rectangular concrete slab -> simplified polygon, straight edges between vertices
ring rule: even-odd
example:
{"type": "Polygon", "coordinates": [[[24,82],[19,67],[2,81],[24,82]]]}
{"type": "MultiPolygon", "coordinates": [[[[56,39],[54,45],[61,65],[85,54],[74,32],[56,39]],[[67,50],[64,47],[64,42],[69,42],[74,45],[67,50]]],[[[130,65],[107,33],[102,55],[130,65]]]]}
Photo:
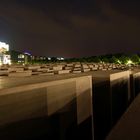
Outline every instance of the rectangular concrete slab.
{"type": "Polygon", "coordinates": [[[44,135],[48,138],[62,139],[78,137],[82,134],[86,135],[92,139],[92,134],[93,130],[92,123],[92,109],[91,76],[84,76],[82,77],[74,78],[44,82],[13,87],[9,88],[5,88],[0,90],[0,111],[3,115],[0,115],[0,137],[3,139],[12,139],[17,140],[21,137],[25,138],[25,139],[38,136],[39,135],[44,135]],[[29,128],[32,127],[32,129],[29,128]]]}

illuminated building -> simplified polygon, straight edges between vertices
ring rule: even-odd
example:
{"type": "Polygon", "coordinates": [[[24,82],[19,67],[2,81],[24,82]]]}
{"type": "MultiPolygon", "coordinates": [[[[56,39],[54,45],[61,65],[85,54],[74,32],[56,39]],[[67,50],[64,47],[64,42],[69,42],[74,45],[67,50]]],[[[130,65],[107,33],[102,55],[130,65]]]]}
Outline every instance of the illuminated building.
{"type": "Polygon", "coordinates": [[[57,58],[57,60],[64,61],[62,60],[66,60],[65,59],[61,57],[62,58],[57,58]]]}
{"type": "Polygon", "coordinates": [[[7,64],[11,64],[11,56],[7,53],[9,50],[9,45],[3,42],[0,42],[0,65],[7,64]]]}
{"type": "Polygon", "coordinates": [[[27,63],[31,62],[31,56],[32,58],[31,54],[30,54],[26,52],[23,53],[23,52],[12,50],[9,51],[9,52],[11,56],[11,60],[13,64],[29,64],[27,63]]]}

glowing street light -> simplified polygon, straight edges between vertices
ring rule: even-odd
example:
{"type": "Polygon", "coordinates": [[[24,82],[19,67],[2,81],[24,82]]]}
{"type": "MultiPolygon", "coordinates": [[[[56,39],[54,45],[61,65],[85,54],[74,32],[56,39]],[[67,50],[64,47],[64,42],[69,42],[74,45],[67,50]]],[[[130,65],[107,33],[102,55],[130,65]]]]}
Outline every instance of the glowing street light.
{"type": "Polygon", "coordinates": [[[129,65],[133,64],[134,63],[130,60],[128,60],[126,64],[129,65]]]}
{"type": "Polygon", "coordinates": [[[121,64],[121,61],[119,60],[116,61],[120,64],[121,64]]]}
{"type": "Polygon", "coordinates": [[[51,60],[50,56],[49,58],[48,56],[48,60],[51,60]]]}

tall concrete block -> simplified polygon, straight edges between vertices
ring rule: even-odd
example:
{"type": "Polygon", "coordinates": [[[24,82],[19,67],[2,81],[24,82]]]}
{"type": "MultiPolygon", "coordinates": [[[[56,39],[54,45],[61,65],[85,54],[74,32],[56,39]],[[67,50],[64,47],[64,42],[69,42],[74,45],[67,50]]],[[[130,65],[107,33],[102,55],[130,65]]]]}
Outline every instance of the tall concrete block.
{"type": "Polygon", "coordinates": [[[76,94],[77,98],[76,96],[77,102],[77,123],[80,124],[85,120],[91,116],[92,116],[92,105],[91,107],[92,101],[92,83],[91,78],[89,81],[89,77],[85,77],[80,80],[77,80],[76,83],[76,94]],[[88,109],[87,107],[88,105],[88,109]]]}
{"type": "Polygon", "coordinates": [[[12,139],[16,140],[23,139],[23,140],[30,139],[41,139],[45,137],[47,139],[53,139],[68,140],[76,138],[80,138],[84,136],[92,140],[93,138],[92,134],[93,130],[92,121],[93,116],[92,115],[92,93],[91,91],[92,87],[91,80],[91,76],[85,76],[83,77],[73,78],[55,81],[46,82],[35,84],[31,84],[24,86],[13,87],[0,90],[0,113],[1,111],[0,120],[0,135],[1,139],[12,139]]]}
{"type": "Polygon", "coordinates": [[[131,93],[132,91],[132,99],[134,99],[140,92],[140,72],[135,72],[131,74],[131,87],[132,85],[131,89],[132,87],[131,93]]]}
{"type": "Polygon", "coordinates": [[[93,107],[94,121],[95,139],[98,140],[104,140],[107,135],[116,122],[118,121],[127,108],[130,98],[130,86],[129,75],[129,71],[125,71],[123,72],[113,72],[115,73],[107,72],[102,72],[101,74],[97,75],[93,75],[93,107]]]}
{"type": "Polygon", "coordinates": [[[112,125],[114,125],[120,118],[127,108],[130,101],[131,96],[130,89],[130,78],[129,71],[125,71],[123,72],[112,74],[110,75],[110,79],[111,101],[111,107],[112,121],[112,125]]]}
{"type": "Polygon", "coordinates": [[[102,80],[99,80],[103,78],[103,77],[94,78],[93,76],[93,105],[94,125],[94,134],[95,140],[104,140],[107,135],[109,132],[111,128],[111,105],[110,88],[110,84],[109,77],[106,78],[102,80]],[[97,81],[96,84],[94,81],[97,81]]]}

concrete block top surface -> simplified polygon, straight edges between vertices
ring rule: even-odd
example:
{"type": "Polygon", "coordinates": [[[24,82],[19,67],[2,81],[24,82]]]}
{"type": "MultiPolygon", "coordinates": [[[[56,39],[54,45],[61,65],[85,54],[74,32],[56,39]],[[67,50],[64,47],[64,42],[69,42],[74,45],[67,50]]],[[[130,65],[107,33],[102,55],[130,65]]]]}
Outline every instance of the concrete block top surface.
{"type": "Polygon", "coordinates": [[[54,85],[67,83],[79,80],[85,79],[89,79],[90,81],[90,87],[91,85],[92,76],[81,76],[79,77],[75,77],[67,79],[58,79],[56,80],[55,78],[55,81],[50,81],[52,80],[38,82],[34,83],[30,83],[27,85],[28,84],[23,84],[23,83],[17,86],[14,86],[16,85],[6,88],[4,88],[0,89],[0,96],[1,96],[14,93],[24,91],[29,91],[35,89],[43,88],[45,87],[49,87],[54,85]]]}
{"type": "Polygon", "coordinates": [[[79,73],[77,74],[71,73],[64,75],[45,75],[47,76],[41,75],[37,75],[29,77],[0,77],[0,89],[9,88],[17,86],[32,84],[44,82],[54,81],[57,80],[61,80],[66,79],[79,77],[83,76],[87,76],[92,75],[93,79],[94,79],[94,83],[99,81],[109,80],[110,75],[114,73],[122,72],[123,71],[114,70],[112,71],[92,71],[84,73],[79,73]]]}
{"type": "Polygon", "coordinates": [[[140,71],[140,69],[133,69],[135,70],[131,70],[130,73],[132,74],[139,73],[140,71]]]}

